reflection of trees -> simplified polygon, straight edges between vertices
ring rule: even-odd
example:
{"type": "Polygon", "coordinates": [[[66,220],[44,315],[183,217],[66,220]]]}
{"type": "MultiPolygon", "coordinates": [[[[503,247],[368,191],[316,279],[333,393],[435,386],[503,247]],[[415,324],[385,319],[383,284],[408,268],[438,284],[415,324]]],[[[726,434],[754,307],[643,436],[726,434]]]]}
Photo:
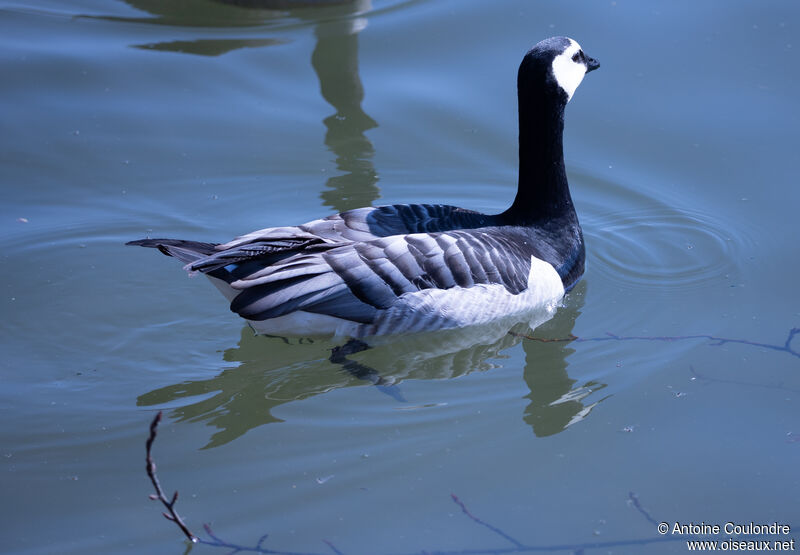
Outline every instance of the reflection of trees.
{"type": "MultiPolygon", "coordinates": [[[[342,173],[329,178],[321,195],[324,204],[339,212],[372,204],[380,195],[377,185],[378,175],[372,163],[374,148],[364,132],[379,125],[362,110],[364,91],[359,74],[358,49],[358,35],[367,25],[366,15],[371,8],[371,0],[215,0],[201,0],[164,2],[160,0],[127,0],[132,6],[158,16],[138,21],[184,27],[242,27],[253,26],[278,17],[292,17],[313,22],[317,40],[311,59],[311,64],[318,78],[322,97],[336,110],[322,121],[326,127],[325,144],[335,156],[337,169],[342,173]]],[[[209,56],[219,56],[236,49],[261,47],[282,44],[286,39],[256,37],[246,38],[217,37],[185,39],[136,45],[137,48],[209,56]]]]}
{"type": "Polygon", "coordinates": [[[371,0],[123,0],[130,6],[151,15],[143,17],[127,17],[97,16],[107,20],[120,20],[179,27],[231,28],[260,26],[272,20],[293,17],[300,19],[320,20],[326,18],[344,17],[370,9],[371,0]]]}
{"type": "Polygon", "coordinates": [[[342,366],[328,361],[334,344],[324,340],[286,340],[274,337],[256,336],[245,326],[238,346],[226,350],[223,357],[226,362],[237,363],[212,378],[181,383],[161,388],[139,396],[137,405],[142,406],[186,404],[171,410],[171,416],[180,420],[203,421],[219,429],[205,447],[216,447],[237,438],[253,428],[280,420],[272,414],[273,409],[285,403],[298,401],[342,387],[369,386],[380,376],[382,384],[398,384],[407,379],[444,379],[493,368],[498,364],[491,361],[503,350],[519,342],[519,337],[513,336],[501,329],[487,340],[464,347],[465,342],[475,342],[465,330],[450,330],[401,338],[393,342],[387,340],[366,351],[347,357],[358,364],[358,368],[347,372],[342,366]]]}
{"type": "Polygon", "coordinates": [[[316,342],[304,341],[291,344],[279,338],[255,336],[249,327],[244,327],[239,345],[224,352],[224,361],[236,363],[212,378],[181,383],[161,388],[139,396],[136,404],[143,406],[171,404],[184,399],[189,403],[172,410],[171,415],[179,420],[204,421],[220,430],[212,436],[206,447],[216,447],[237,438],[253,428],[280,420],[272,415],[272,409],[287,402],[296,401],[337,388],[353,385],[359,381],[341,372],[327,360],[330,354],[330,345],[325,341],[316,342]]]}
{"type": "Polygon", "coordinates": [[[143,44],[135,46],[140,49],[183,53],[207,56],[218,56],[226,53],[234,49],[249,47],[261,47],[282,44],[286,42],[283,40],[266,38],[268,39],[207,39],[181,40],[143,44]]]}
{"type": "Polygon", "coordinates": [[[340,21],[318,25],[316,29],[317,43],[312,56],[312,65],[319,79],[321,92],[326,101],[336,109],[336,113],[324,119],[327,129],[325,143],[336,156],[337,169],[347,173],[329,178],[327,182],[328,189],[320,193],[324,203],[339,212],[349,209],[370,205],[380,196],[377,185],[378,177],[371,160],[374,153],[373,146],[363,132],[377,126],[376,122],[363,111],[361,105],[365,94],[358,71],[358,28],[349,21],[340,21]]]}
{"type": "MultiPolygon", "coordinates": [[[[171,410],[171,416],[180,420],[203,421],[218,429],[205,447],[215,447],[226,443],[261,425],[281,421],[272,414],[273,409],[285,403],[298,401],[342,387],[396,384],[390,387],[398,388],[403,380],[449,379],[477,371],[485,371],[502,365],[503,351],[522,341],[526,354],[524,377],[531,391],[523,419],[530,425],[537,436],[553,435],[585,416],[596,403],[586,406],[582,400],[593,391],[602,388],[603,384],[589,384],[576,388],[567,373],[567,357],[574,351],[564,342],[545,343],[522,338],[531,333],[531,325],[508,322],[485,326],[410,335],[393,338],[376,338],[371,349],[348,356],[346,360],[355,362],[356,371],[329,360],[334,344],[324,340],[287,341],[276,337],[255,336],[244,327],[239,345],[225,351],[223,360],[235,364],[212,378],[181,383],[161,388],[142,395],[137,400],[138,406],[179,406],[171,410]]],[[[569,337],[580,307],[571,305],[561,309],[547,325],[546,336],[569,337]]],[[[539,314],[539,320],[532,323],[535,328],[545,316],[539,314]]],[[[398,389],[392,397],[401,398],[398,389]]]]}

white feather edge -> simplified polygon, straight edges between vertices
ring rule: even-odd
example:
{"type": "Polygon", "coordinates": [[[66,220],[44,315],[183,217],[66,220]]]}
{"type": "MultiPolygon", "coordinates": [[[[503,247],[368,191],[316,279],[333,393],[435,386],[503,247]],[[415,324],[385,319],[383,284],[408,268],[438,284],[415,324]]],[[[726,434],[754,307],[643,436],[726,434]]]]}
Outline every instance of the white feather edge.
{"type": "MultiPolygon", "coordinates": [[[[483,325],[498,321],[513,320],[521,323],[529,315],[535,320],[541,320],[543,314],[552,315],[565,292],[560,277],[551,264],[532,256],[527,289],[518,295],[511,294],[500,284],[482,284],[467,288],[455,287],[448,289],[429,289],[401,295],[391,308],[380,311],[374,324],[363,324],[332,316],[299,311],[262,321],[247,321],[258,334],[292,336],[314,336],[363,337],[459,328],[476,325],[483,325]]],[[[230,301],[239,293],[221,280],[209,278],[230,301]]]]}

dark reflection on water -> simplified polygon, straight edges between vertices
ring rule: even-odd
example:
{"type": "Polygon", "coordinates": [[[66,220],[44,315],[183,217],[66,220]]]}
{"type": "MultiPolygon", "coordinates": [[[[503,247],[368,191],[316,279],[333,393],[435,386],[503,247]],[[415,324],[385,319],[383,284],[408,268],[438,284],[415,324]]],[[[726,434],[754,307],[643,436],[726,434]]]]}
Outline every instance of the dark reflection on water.
{"type": "Polygon", "coordinates": [[[264,424],[282,421],[271,412],[284,403],[299,401],[340,388],[378,383],[395,399],[386,402],[401,402],[403,380],[449,379],[502,366],[502,352],[522,342],[526,355],[524,378],[530,391],[523,419],[539,437],[554,435],[587,416],[593,407],[603,399],[586,405],[582,400],[605,385],[594,382],[575,387],[576,380],[569,378],[567,357],[574,352],[568,342],[531,339],[533,326],[539,339],[569,337],[582,307],[585,285],[581,285],[572,293],[566,306],[559,309],[553,319],[543,324],[548,315],[537,315],[538,319],[530,324],[499,324],[494,326],[443,331],[396,338],[377,338],[371,349],[347,357],[356,365],[349,367],[329,361],[333,344],[323,340],[287,340],[273,337],[255,336],[249,328],[244,328],[238,345],[224,352],[224,361],[238,363],[212,378],[176,384],[154,390],[137,397],[138,406],[171,405],[186,399],[190,403],[171,410],[171,416],[179,420],[203,421],[220,430],[213,434],[205,448],[223,445],[264,424]]]}
{"type": "MultiPolygon", "coordinates": [[[[314,24],[314,31],[317,41],[311,57],[311,64],[319,80],[322,97],[337,111],[322,121],[326,127],[325,144],[335,154],[337,169],[345,173],[328,178],[327,188],[319,195],[325,204],[339,212],[372,204],[381,195],[377,186],[378,176],[372,162],[374,147],[364,133],[378,125],[361,107],[364,97],[364,89],[359,75],[358,34],[367,26],[367,13],[372,9],[371,0],[314,0],[299,1],[271,0],[218,0],[223,4],[232,4],[233,8],[206,6],[208,12],[198,16],[195,5],[182,2],[153,3],[147,0],[128,0],[130,5],[158,16],[154,21],[177,26],[197,26],[205,18],[213,19],[214,27],[241,20],[241,12],[251,12],[245,20],[254,24],[276,18],[294,17],[314,24]]],[[[136,48],[208,56],[219,56],[234,50],[283,44],[284,38],[200,38],[189,40],[177,40],[135,45],[136,48]]]]}
{"type": "Polygon", "coordinates": [[[376,122],[363,111],[361,104],[364,98],[364,91],[358,72],[358,33],[362,26],[349,20],[339,20],[321,24],[316,27],[317,44],[312,55],[312,65],[319,79],[321,92],[326,101],[336,109],[336,113],[326,118],[324,122],[327,128],[325,143],[336,156],[337,168],[346,173],[328,178],[327,185],[329,189],[322,192],[321,197],[325,204],[339,211],[370,205],[379,197],[378,177],[371,160],[374,153],[373,145],[363,132],[378,126],[376,122]]]}
{"type": "Polygon", "coordinates": [[[526,398],[530,400],[523,417],[524,421],[533,428],[534,434],[539,437],[551,436],[562,431],[571,425],[585,418],[596,405],[606,398],[603,398],[588,405],[583,403],[584,399],[594,392],[605,387],[605,383],[591,382],[575,387],[576,381],[567,375],[567,357],[576,350],[568,347],[569,342],[546,341],[549,339],[570,337],[576,321],[581,312],[586,289],[586,282],[580,282],[571,295],[571,301],[567,307],[560,309],[556,317],[537,328],[536,334],[541,340],[527,340],[522,342],[526,355],[524,378],[530,391],[526,398]]]}
{"type": "Polygon", "coordinates": [[[276,39],[271,39],[207,39],[181,40],[134,45],[137,49],[183,53],[207,56],[218,56],[239,48],[251,48],[283,44],[287,41],[276,39]]]}
{"type": "Polygon", "coordinates": [[[355,11],[369,8],[370,0],[124,0],[128,4],[137,9],[148,13],[156,17],[123,17],[101,16],[100,19],[148,23],[171,26],[216,28],[223,27],[245,27],[258,26],[273,20],[284,20],[288,17],[302,17],[310,13],[315,17],[335,17],[343,13],[354,13],[355,11]],[[361,8],[365,3],[367,8],[361,8]]]}
{"type": "Polygon", "coordinates": [[[91,19],[101,19],[109,21],[118,21],[185,27],[250,27],[264,24],[266,21],[285,16],[285,12],[274,10],[247,10],[227,5],[216,0],[124,0],[127,5],[152,15],[143,17],[93,16],[82,16],[91,19]]]}

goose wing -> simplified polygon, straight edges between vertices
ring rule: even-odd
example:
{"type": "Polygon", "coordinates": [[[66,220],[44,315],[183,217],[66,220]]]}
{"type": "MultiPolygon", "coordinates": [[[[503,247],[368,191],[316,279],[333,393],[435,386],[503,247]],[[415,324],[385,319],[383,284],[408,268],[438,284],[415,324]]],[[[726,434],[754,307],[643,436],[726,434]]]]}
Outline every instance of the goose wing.
{"type": "MultiPolygon", "coordinates": [[[[402,295],[429,289],[469,288],[481,284],[500,284],[512,295],[527,289],[531,263],[530,254],[525,251],[523,242],[508,234],[491,233],[491,227],[477,229],[430,233],[415,233],[382,237],[370,241],[339,244],[318,244],[265,265],[264,255],[254,254],[253,258],[211,271],[210,275],[225,279],[234,290],[240,291],[230,304],[233,311],[250,320],[263,320],[280,316],[299,310],[342,318],[361,323],[373,323],[378,311],[390,308],[402,295]]],[[[269,253],[267,260],[276,256],[269,253]]]]}
{"type": "Polygon", "coordinates": [[[197,258],[186,268],[195,271],[209,272],[233,263],[246,261],[256,257],[265,258],[264,262],[274,263],[287,256],[299,253],[327,249],[356,242],[367,242],[375,239],[404,234],[442,232],[458,229],[470,229],[488,225],[493,222],[494,217],[448,205],[415,204],[411,205],[390,205],[355,209],[296,226],[266,228],[243,235],[227,243],[216,245],[213,252],[197,258]]]}

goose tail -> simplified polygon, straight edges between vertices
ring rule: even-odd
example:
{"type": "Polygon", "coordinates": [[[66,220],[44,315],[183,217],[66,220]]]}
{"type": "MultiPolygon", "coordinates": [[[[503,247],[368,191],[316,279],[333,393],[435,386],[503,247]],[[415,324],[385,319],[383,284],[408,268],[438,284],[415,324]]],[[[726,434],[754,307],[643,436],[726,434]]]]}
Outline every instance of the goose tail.
{"type": "Polygon", "coordinates": [[[186,264],[192,263],[215,253],[217,244],[211,243],[174,239],[143,239],[127,242],[126,245],[139,246],[157,249],[166,255],[174,257],[186,264]]]}

